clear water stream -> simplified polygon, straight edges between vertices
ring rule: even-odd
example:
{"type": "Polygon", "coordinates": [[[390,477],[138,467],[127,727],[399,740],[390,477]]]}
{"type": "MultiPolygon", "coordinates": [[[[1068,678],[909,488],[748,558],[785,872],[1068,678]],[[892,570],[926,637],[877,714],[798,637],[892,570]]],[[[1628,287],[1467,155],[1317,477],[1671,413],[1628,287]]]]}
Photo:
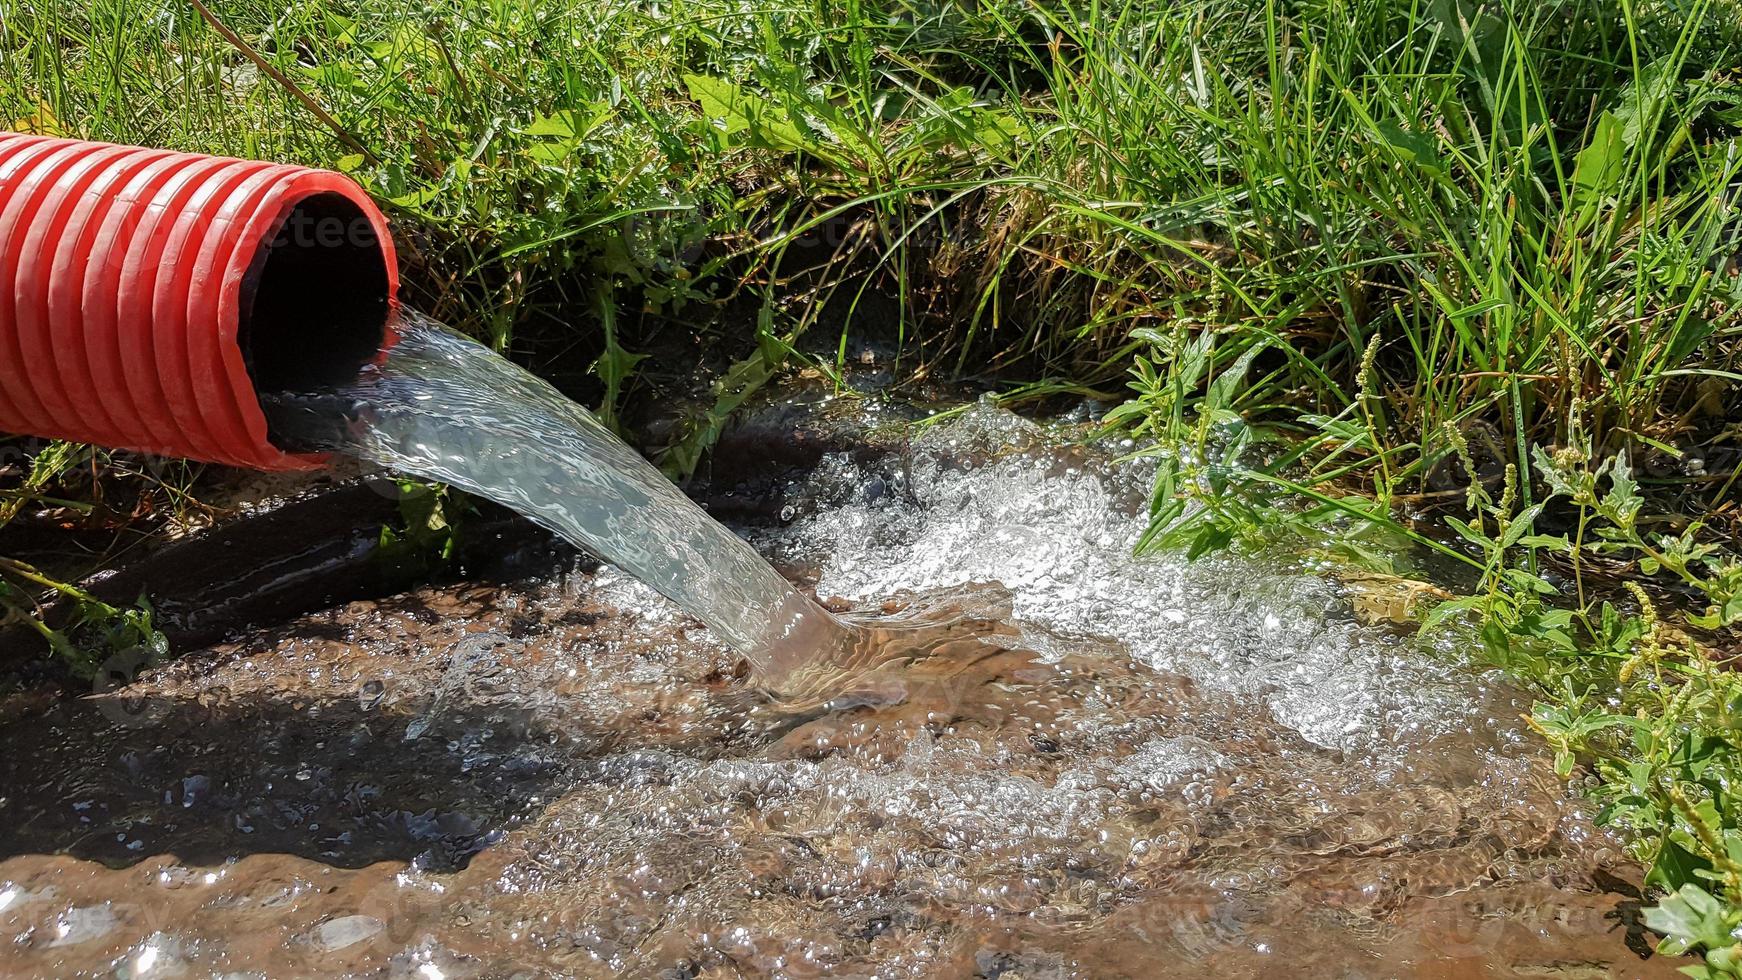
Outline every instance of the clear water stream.
{"type": "Polygon", "coordinates": [[[384,362],[341,388],[274,396],[268,406],[278,438],[356,456],[400,472],[451,484],[505,505],[635,576],[705,623],[752,662],[764,684],[785,688],[810,665],[838,660],[852,647],[853,631],[789,584],[748,544],[718,523],[589,412],[544,382],[481,345],[418,314],[404,314],[400,338],[384,362]]]}

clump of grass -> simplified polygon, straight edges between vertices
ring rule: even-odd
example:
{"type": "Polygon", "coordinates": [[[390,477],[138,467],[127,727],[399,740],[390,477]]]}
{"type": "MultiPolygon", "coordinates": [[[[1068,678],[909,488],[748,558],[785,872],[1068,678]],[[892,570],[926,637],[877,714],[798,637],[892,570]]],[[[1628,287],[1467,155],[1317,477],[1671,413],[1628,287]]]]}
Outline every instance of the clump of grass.
{"type": "Polygon", "coordinates": [[[749,8],[702,0],[657,8],[531,2],[356,5],[289,11],[245,0],[211,6],[236,43],[181,7],[108,0],[81,12],[28,4],[1,29],[0,109],[31,128],[331,165],[353,173],[392,208],[406,235],[415,301],[506,346],[583,332],[614,395],[633,386],[636,346],[671,325],[731,333],[777,365],[826,299],[847,305],[870,289],[894,295],[905,332],[933,365],[1104,380],[1124,371],[1146,328],[1167,334],[1175,322],[1275,343],[1263,367],[1289,404],[1341,409],[1363,351],[1378,336],[1375,387],[1385,405],[1383,440],[1429,462],[1444,455],[1443,419],[1518,421],[1550,442],[1575,397],[1585,400],[1604,448],[1716,424],[1737,365],[1730,211],[1742,97],[1729,74],[1742,15],[1729,1],[1378,4],[985,3],[974,8],[901,2],[822,5],[776,0],[749,8]],[[715,302],[749,282],[769,296],[770,315],[753,322],[716,323],[715,302]]]}

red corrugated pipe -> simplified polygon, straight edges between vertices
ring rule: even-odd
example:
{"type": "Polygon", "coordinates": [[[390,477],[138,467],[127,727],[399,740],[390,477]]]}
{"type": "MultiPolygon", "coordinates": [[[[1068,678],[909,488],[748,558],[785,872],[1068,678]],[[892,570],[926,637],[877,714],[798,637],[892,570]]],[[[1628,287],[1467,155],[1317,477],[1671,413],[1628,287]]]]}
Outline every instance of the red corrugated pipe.
{"type": "Polygon", "coordinates": [[[399,278],[395,254],[382,213],[356,183],[339,174],[300,167],[0,132],[0,430],[267,470],[305,469],[320,465],[322,457],[283,452],[274,446],[259,396],[355,374],[389,344],[399,278]]]}

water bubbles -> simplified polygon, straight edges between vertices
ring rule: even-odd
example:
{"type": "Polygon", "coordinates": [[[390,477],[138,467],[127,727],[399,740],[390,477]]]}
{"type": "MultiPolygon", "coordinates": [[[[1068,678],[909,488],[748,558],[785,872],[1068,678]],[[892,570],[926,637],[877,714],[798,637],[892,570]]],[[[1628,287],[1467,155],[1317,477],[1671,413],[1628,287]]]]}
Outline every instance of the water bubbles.
{"type": "Polygon", "coordinates": [[[123,956],[115,972],[116,980],[154,980],[158,978],[180,977],[189,974],[188,965],[182,954],[181,944],[172,936],[159,932],[148,937],[123,956]]]}
{"type": "Polygon", "coordinates": [[[1016,619],[1064,632],[1112,637],[1156,668],[1184,673],[1217,689],[1264,698],[1275,713],[1313,741],[1328,746],[1384,752],[1399,721],[1419,732],[1449,734],[1491,697],[1469,678],[1414,649],[1399,648],[1388,634],[1325,615],[1340,603],[1335,589],[1319,577],[1277,571],[1278,561],[1220,557],[1189,564],[1178,558],[1134,559],[1130,550],[1143,528],[1147,462],[1114,463],[1095,454],[1046,447],[1043,429],[1012,414],[982,405],[921,437],[912,461],[912,499],[870,505],[841,494],[839,487],[878,481],[873,463],[860,466],[844,455],[819,466],[805,497],[832,502],[769,537],[782,558],[822,568],[818,592],[866,601],[899,592],[981,581],[998,581],[1012,591],[1016,619]]]}

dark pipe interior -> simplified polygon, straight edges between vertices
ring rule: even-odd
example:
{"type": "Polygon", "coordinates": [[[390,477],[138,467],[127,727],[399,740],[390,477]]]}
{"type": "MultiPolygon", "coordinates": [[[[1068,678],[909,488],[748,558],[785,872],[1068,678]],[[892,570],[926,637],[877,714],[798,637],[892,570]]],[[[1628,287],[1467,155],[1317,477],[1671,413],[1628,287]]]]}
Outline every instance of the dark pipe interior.
{"type": "Polygon", "coordinates": [[[325,193],[306,198],[295,207],[279,233],[255,263],[244,286],[239,342],[258,394],[263,398],[279,392],[307,391],[348,381],[376,356],[385,338],[389,307],[387,262],[370,223],[359,206],[341,194],[325,193]]]}

